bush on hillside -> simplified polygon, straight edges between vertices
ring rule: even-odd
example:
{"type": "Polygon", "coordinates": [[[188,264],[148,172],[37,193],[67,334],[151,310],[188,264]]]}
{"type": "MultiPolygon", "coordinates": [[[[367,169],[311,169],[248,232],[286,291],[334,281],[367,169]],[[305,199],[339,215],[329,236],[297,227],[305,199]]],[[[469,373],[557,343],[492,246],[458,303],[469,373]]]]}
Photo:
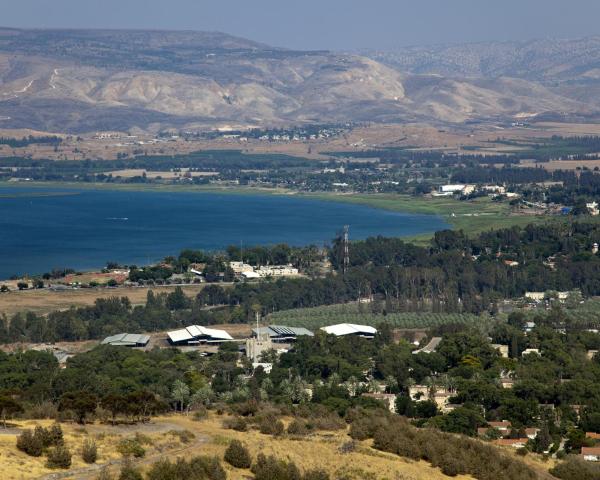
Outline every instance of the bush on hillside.
{"type": "Polygon", "coordinates": [[[98,457],[97,446],[95,442],[90,439],[86,439],[82,446],[82,450],[81,454],[82,458],[85,463],[91,464],[95,463],[98,457]]]}
{"type": "Polygon", "coordinates": [[[404,419],[399,417],[394,418],[390,417],[386,423],[377,428],[373,436],[373,447],[377,449],[415,460],[421,459],[427,461],[447,475],[454,476],[461,474],[468,474],[480,480],[494,480],[498,478],[517,478],[521,480],[534,480],[536,476],[535,471],[522,462],[491,446],[465,436],[459,437],[432,429],[417,430],[404,419]]]}
{"type": "Polygon", "coordinates": [[[562,480],[596,480],[600,478],[600,465],[590,462],[585,461],[571,455],[566,461],[560,463],[550,470],[550,473],[554,476],[562,480]]]}
{"type": "Polygon", "coordinates": [[[285,429],[283,422],[274,418],[268,417],[264,417],[259,424],[259,429],[260,433],[265,434],[276,436],[279,436],[283,434],[285,429]]]}
{"type": "Polygon", "coordinates": [[[118,452],[125,457],[133,457],[140,458],[145,456],[145,450],[137,439],[123,439],[119,441],[116,448],[118,452]]]}
{"type": "Polygon", "coordinates": [[[226,480],[226,473],[220,462],[217,458],[203,457],[194,457],[189,462],[184,459],[179,458],[173,463],[167,459],[160,460],[152,465],[146,475],[146,480],[226,480]]]}
{"type": "Polygon", "coordinates": [[[17,441],[16,445],[19,450],[22,451],[28,455],[34,457],[38,457],[42,455],[44,447],[42,438],[39,437],[39,435],[35,435],[31,430],[25,430],[17,437],[17,441]]]}
{"type": "Polygon", "coordinates": [[[299,436],[303,436],[308,435],[309,431],[307,427],[306,422],[298,420],[294,420],[288,425],[287,432],[290,435],[299,436]]]}
{"type": "Polygon", "coordinates": [[[252,466],[251,472],[255,475],[255,480],[301,480],[302,478],[299,470],[294,463],[276,459],[274,456],[267,457],[263,454],[259,454],[256,461],[252,466]]]}
{"type": "Polygon", "coordinates": [[[314,470],[310,470],[304,473],[303,477],[301,478],[304,480],[330,480],[330,477],[328,473],[322,470],[316,469],[314,470]]]}
{"type": "Polygon", "coordinates": [[[226,418],[223,422],[223,428],[230,429],[241,432],[247,432],[247,422],[244,418],[237,416],[230,418],[226,418]]]}
{"type": "Polygon", "coordinates": [[[250,468],[252,462],[250,454],[248,450],[240,441],[236,440],[232,440],[225,452],[224,456],[224,460],[231,465],[236,468],[250,468]]]}
{"type": "Polygon", "coordinates": [[[60,445],[53,448],[49,449],[47,458],[46,467],[53,469],[66,469],[70,468],[72,461],[72,456],[70,452],[67,447],[63,445],[60,445]]]}

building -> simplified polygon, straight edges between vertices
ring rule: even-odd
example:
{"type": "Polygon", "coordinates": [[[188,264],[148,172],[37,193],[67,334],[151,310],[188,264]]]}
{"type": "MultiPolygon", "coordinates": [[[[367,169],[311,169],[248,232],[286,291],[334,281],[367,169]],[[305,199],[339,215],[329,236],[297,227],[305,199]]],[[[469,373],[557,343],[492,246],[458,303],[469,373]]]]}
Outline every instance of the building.
{"type": "Polygon", "coordinates": [[[338,336],[345,336],[352,335],[370,339],[374,338],[378,331],[373,327],[362,325],[343,323],[324,327],[320,328],[328,334],[338,336]]]}
{"type": "Polygon", "coordinates": [[[504,358],[508,358],[509,356],[509,349],[508,345],[497,344],[493,344],[490,346],[496,350],[497,350],[500,355],[504,358]]]}
{"type": "Polygon", "coordinates": [[[168,332],[167,334],[169,342],[173,345],[188,345],[211,344],[218,344],[234,340],[227,332],[223,330],[207,328],[202,326],[193,325],[180,330],[168,332]]]}
{"type": "Polygon", "coordinates": [[[271,363],[267,363],[253,362],[252,365],[253,369],[255,370],[260,367],[262,367],[264,372],[267,374],[270,374],[272,370],[273,364],[271,363]]]}
{"type": "Polygon", "coordinates": [[[145,347],[148,343],[151,338],[147,335],[122,333],[107,337],[102,341],[102,345],[122,346],[131,347],[145,347]]]}
{"type": "Polygon", "coordinates": [[[509,434],[512,427],[512,423],[511,422],[506,420],[501,420],[503,421],[492,421],[488,422],[489,427],[487,428],[493,428],[498,430],[502,436],[508,435],[509,434]]]}
{"type": "Polygon", "coordinates": [[[600,447],[582,447],[581,450],[581,455],[585,461],[590,461],[596,462],[600,461],[600,447]]]}
{"type": "Polygon", "coordinates": [[[515,383],[514,379],[510,378],[501,378],[499,382],[501,387],[507,389],[511,389],[513,388],[515,383]]]}
{"type": "Polygon", "coordinates": [[[598,216],[600,214],[600,210],[597,202],[593,201],[595,202],[587,203],[586,202],[586,207],[590,215],[594,216],[598,216]]]}
{"type": "Polygon", "coordinates": [[[261,337],[264,335],[268,335],[272,343],[292,343],[296,341],[298,336],[314,336],[314,333],[302,327],[292,327],[277,325],[272,325],[265,327],[260,327],[253,329],[252,333],[253,337],[261,337]]]}
{"type": "Polygon", "coordinates": [[[295,276],[299,275],[299,270],[291,265],[275,265],[271,266],[262,266],[254,271],[261,277],[276,277],[295,276]]]}
{"type": "Polygon", "coordinates": [[[258,335],[254,335],[253,338],[246,339],[246,356],[254,362],[258,362],[262,354],[273,349],[273,343],[271,338],[267,332],[263,332],[258,335]]]}
{"type": "Polygon", "coordinates": [[[243,262],[232,261],[229,264],[230,267],[236,275],[240,275],[246,272],[253,272],[255,268],[250,265],[243,262]]]}
{"type": "Polygon", "coordinates": [[[501,446],[506,446],[514,448],[524,448],[526,445],[529,439],[526,437],[522,438],[510,439],[503,439],[505,438],[495,440],[493,443],[496,445],[501,446]]]}
{"type": "Polygon", "coordinates": [[[540,355],[540,350],[536,348],[526,348],[522,353],[522,355],[523,357],[527,355],[533,354],[540,355]]]}
{"type": "Polygon", "coordinates": [[[380,393],[365,393],[361,396],[368,398],[372,398],[376,400],[381,401],[391,413],[396,413],[396,395],[392,394],[380,393]]]}
{"type": "Polygon", "coordinates": [[[525,431],[526,436],[530,439],[532,439],[532,440],[536,438],[539,432],[539,429],[537,428],[526,428],[525,431]]]}
{"type": "Polygon", "coordinates": [[[276,277],[299,276],[299,270],[291,265],[271,265],[256,267],[257,268],[243,262],[230,262],[229,265],[236,276],[248,279],[254,279],[270,277],[276,277]]]}
{"type": "Polygon", "coordinates": [[[600,433],[590,432],[586,432],[586,438],[587,438],[595,440],[600,440],[600,433]]]}
{"type": "Polygon", "coordinates": [[[475,185],[461,184],[452,184],[448,185],[442,185],[438,187],[438,191],[433,195],[440,196],[450,196],[456,194],[460,194],[467,195],[474,192],[476,188],[475,185]]]}
{"type": "Polygon", "coordinates": [[[424,353],[429,354],[435,352],[442,340],[442,337],[433,337],[429,342],[428,344],[421,348],[412,352],[414,354],[424,353]]]}

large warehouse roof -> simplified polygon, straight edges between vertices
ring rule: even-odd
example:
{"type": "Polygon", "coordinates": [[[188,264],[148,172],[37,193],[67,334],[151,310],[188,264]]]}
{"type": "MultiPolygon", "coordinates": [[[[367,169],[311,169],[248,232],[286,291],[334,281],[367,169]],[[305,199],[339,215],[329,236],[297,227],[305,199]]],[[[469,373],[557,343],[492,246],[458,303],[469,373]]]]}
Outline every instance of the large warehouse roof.
{"type": "Polygon", "coordinates": [[[138,346],[145,346],[149,342],[150,338],[148,335],[121,333],[105,338],[102,342],[102,344],[107,344],[115,346],[129,346],[133,347],[138,346]]]}
{"type": "Polygon", "coordinates": [[[228,341],[234,339],[227,332],[223,330],[207,328],[202,326],[193,325],[183,329],[169,332],[167,334],[171,343],[177,343],[197,341],[203,339],[209,342],[214,341],[228,341]]]}
{"type": "Polygon", "coordinates": [[[253,329],[253,333],[262,335],[263,334],[268,333],[270,337],[285,337],[310,336],[314,336],[314,333],[307,329],[302,327],[290,327],[278,325],[272,325],[267,327],[259,327],[257,331],[257,329],[253,329]]]}
{"type": "Polygon", "coordinates": [[[320,328],[328,334],[339,336],[349,335],[372,336],[377,335],[377,330],[373,327],[362,325],[353,324],[345,323],[333,325],[320,328]]]}

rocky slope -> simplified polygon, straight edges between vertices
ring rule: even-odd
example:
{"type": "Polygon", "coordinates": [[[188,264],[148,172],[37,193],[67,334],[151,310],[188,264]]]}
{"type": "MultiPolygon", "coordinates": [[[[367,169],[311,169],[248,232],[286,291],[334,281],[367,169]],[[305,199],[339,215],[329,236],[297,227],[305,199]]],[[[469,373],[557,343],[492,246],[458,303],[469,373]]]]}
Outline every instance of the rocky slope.
{"type": "Polygon", "coordinates": [[[0,128],[28,128],[50,131],[85,132],[99,130],[127,130],[134,127],[155,131],[168,127],[201,128],[223,125],[251,126],[358,121],[401,121],[462,122],[475,119],[508,118],[524,112],[544,113],[595,114],[594,104],[589,105],[587,93],[573,85],[568,93],[525,77],[515,79],[500,75],[485,75],[473,68],[462,67],[461,75],[441,76],[432,68],[416,68],[417,60],[395,62],[385,57],[386,64],[366,56],[318,51],[303,52],[280,49],[219,33],[189,32],[40,30],[0,29],[0,128]],[[477,73],[476,78],[464,78],[471,70],[477,73]]]}

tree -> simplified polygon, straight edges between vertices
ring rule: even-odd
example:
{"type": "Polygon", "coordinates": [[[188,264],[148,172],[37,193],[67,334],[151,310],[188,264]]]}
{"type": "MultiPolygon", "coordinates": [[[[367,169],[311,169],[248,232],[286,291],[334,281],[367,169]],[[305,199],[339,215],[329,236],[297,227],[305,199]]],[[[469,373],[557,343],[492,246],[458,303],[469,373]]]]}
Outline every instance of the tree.
{"type": "Polygon", "coordinates": [[[59,411],[71,411],[75,413],[77,417],[77,422],[81,424],[85,424],[85,418],[87,414],[94,412],[98,404],[98,400],[96,396],[86,391],[77,391],[75,392],[68,392],[62,395],[59,401],[58,408],[59,411]]]}
{"type": "Polygon", "coordinates": [[[119,414],[128,412],[128,406],[127,399],[123,395],[113,394],[109,394],[101,400],[101,407],[107,410],[111,413],[111,420],[113,425],[115,424],[116,418],[119,414]]]}
{"type": "Polygon", "coordinates": [[[188,386],[184,382],[180,380],[176,380],[173,385],[171,395],[172,393],[172,397],[176,402],[176,411],[178,406],[180,412],[184,412],[185,405],[190,395],[190,391],[188,386]]]}
{"type": "Polygon", "coordinates": [[[22,412],[23,410],[22,406],[16,401],[12,398],[7,396],[0,396],[0,408],[2,423],[4,428],[6,428],[6,419],[14,414],[22,412]]]}
{"type": "Polygon", "coordinates": [[[177,286],[174,291],[167,295],[166,306],[171,310],[181,310],[189,308],[190,302],[189,298],[185,295],[181,287],[177,286]]]}

